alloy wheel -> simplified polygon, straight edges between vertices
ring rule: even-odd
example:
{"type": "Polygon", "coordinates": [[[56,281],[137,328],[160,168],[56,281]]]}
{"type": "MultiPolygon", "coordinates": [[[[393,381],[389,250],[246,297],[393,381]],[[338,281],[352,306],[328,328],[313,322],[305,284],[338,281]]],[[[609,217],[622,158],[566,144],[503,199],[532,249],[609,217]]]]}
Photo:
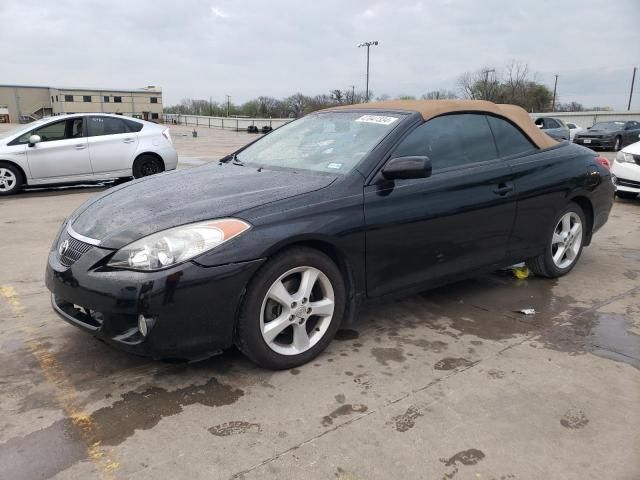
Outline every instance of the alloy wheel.
{"type": "Polygon", "coordinates": [[[621,147],[621,141],[620,137],[616,137],[614,145],[614,151],[619,151],[621,147]]]}
{"type": "Polygon", "coordinates": [[[154,161],[148,161],[143,164],[141,169],[142,171],[143,176],[147,176],[155,174],[159,172],[158,164],[154,161]]]}
{"type": "Polygon", "coordinates": [[[561,269],[565,269],[571,266],[576,259],[580,251],[582,244],[582,223],[580,217],[574,212],[567,212],[560,219],[554,230],[551,245],[552,260],[557,267],[561,269]]]}
{"type": "Polygon", "coordinates": [[[14,189],[17,183],[17,179],[14,173],[10,170],[6,168],[0,168],[0,191],[5,192],[9,192],[14,189]]]}
{"type": "Polygon", "coordinates": [[[332,321],[335,307],[335,297],[333,287],[329,279],[323,272],[316,268],[308,266],[301,266],[289,270],[279,277],[269,288],[262,303],[260,314],[260,326],[262,337],[269,348],[280,355],[298,355],[308,350],[321,340],[326,333],[332,321]]]}

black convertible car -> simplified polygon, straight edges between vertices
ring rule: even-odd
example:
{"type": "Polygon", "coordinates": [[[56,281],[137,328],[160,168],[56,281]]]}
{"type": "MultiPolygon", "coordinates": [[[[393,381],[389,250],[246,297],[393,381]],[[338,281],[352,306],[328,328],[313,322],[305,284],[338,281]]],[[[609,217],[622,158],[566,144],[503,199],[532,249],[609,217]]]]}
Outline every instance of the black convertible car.
{"type": "Polygon", "coordinates": [[[557,277],[570,272],[595,233],[607,220],[615,194],[607,161],[586,148],[565,142],[558,143],[539,130],[520,107],[477,101],[396,101],[341,107],[318,112],[289,123],[214,164],[162,174],[115,187],[87,201],[64,222],[49,254],[45,278],[55,311],[65,320],[131,352],[161,358],[200,358],[235,344],[253,361],[267,368],[288,368],[310,361],[327,346],[340,326],[354,317],[360,304],[370,299],[404,295],[525,260],[538,276],[557,277]]]}
{"type": "Polygon", "coordinates": [[[640,122],[632,121],[608,121],[596,123],[591,127],[584,131],[576,133],[573,141],[578,144],[586,146],[590,148],[597,148],[610,149],[614,151],[618,151],[628,145],[640,141],[640,122]]]}

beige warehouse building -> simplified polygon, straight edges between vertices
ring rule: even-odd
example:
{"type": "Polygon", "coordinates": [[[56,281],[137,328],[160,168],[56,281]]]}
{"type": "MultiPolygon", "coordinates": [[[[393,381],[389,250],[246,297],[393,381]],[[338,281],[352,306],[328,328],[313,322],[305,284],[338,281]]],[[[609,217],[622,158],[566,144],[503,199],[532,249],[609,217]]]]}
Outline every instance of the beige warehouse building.
{"type": "Polygon", "coordinates": [[[0,123],[18,123],[22,121],[28,121],[29,117],[36,119],[48,116],[70,113],[77,113],[98,112],[119,114],[152,121],[161,121],[163,109],[162,104],[162,88],[152,86],[136,89],[78,88],[67,88],[23,85],[0,85],[0,123]]]}

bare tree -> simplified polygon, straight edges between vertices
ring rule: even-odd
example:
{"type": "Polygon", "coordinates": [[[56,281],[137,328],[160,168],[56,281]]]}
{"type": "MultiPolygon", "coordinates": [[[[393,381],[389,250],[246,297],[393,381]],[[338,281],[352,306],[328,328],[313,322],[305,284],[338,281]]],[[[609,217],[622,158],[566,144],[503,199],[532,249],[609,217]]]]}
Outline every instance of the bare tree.
{"type": "Polygon", "coordinates": [[[458,98],[455,92],[447,90],[442,89],[440,90],[431,91],[426,93],[421,96],[422,99],[434,100],[447,99],[454,99],[458,98]]]}

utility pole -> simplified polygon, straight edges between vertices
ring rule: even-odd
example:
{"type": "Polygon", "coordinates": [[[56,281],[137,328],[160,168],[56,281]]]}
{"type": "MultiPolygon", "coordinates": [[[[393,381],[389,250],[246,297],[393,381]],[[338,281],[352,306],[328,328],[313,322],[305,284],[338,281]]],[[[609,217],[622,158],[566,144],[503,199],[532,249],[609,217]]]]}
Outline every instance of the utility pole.
{"type": "Polygon", "coordinates": [[[227,117],[231,116],[230,115],[230,95],[226,95],[227,101],[227,117]]]}
{"type": "Polygon", "coordinates": [[[484,93],[485,100],[490,100],[488,92],[488,79],[489,73],[495,73],[495,69],[485,69],[484,72],[485,76],[484,87],[485,92],[484,93]]]}
{"type": "Polygon", "coordinates": [[[354,104],[355,102],[355,85],[351,85],[352,93],[351,100],[351,104],[354,104]]]}
{"type": "Polygon", "coordinates": [[[379,42],[377,41],[370,41],[368,42],[364,42],[357,45],[357,47],[366,47],[367,49],[366,80],[366,100],[364,101],[368,102],[369,100],[369,65],[370,47],[373,46],[377,46],[379,42]]]}
{"type": "Polygon", "coordinates": [[[553,95],[552,106],[552,112],[555,112],[556,95],[558,78],[559,74],[555,74],[555,78],[553,95]]]}
{"type": "Polygon", "coordinates": [[[633,70],[632,80],[631,84],[629,97],[628,106],[627,110],[629,111],[631,106],[632,97],[634,88],[635,79],[637,68],[638,67],[634,67],[633,70]]]}

